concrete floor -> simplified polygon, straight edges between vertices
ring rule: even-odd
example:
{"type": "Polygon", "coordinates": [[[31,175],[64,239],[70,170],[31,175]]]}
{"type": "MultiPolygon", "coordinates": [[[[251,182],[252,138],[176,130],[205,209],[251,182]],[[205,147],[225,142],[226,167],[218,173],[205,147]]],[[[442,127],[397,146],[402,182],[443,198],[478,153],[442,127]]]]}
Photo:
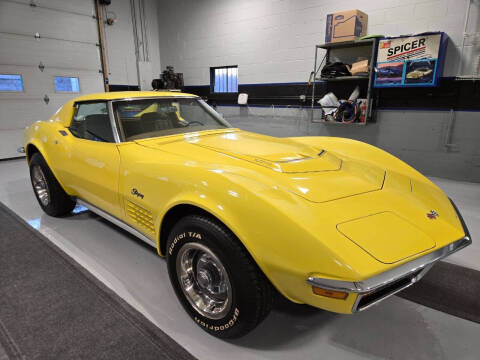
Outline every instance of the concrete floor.
{"type": "MultiPolygon", "coordinates": [[[[28,177],[28,170],[24,160],[0,162],[0,200],[28,222],[178,342],[199,359],[227,358],[232,359],[450,359],[477,359],[480,352],[480,324],[461,319],[394,297],[367,311],[353,315],[338,315],[303,306],[287,303],[277,306],[263,323],[255,330],[244,338],[233,341],[222,341],[208,335],[192,322],[177,300],[169,283],[165,261],[157,256],[154,250],[113,225],[78,207],[76,214],[65,218],[51,218],[42,212],[34,197],[28,177]]],[[[453,198],[464,215],[475,239],[479,232],[480,185],[433,179],[453,198]]],[[[478,268],[479,245],[475,242],[468,250],[460,253],[450,260],[463,265],[478,268]]]]}
{"type": "Polygon", "coordinates": [[[7,355],[5,350],[0,343],[0,360],[9,360],[9,359],[8,355],[7,355]]]}

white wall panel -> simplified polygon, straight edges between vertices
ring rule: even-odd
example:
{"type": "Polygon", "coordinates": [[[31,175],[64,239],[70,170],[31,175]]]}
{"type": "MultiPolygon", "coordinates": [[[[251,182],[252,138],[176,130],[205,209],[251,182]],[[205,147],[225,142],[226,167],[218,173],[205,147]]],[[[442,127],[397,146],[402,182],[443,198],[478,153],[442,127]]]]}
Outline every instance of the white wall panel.
{"type": "MultiPolygon", "coordinates": [[[[130,0],[116,0],[106,7],[107,12],[116,17],[115,23],[112,26],[104,25],[107,51],[107,61],[109,66],[110,80],[110,84],[125,85],[139,85],[136,61],[130,0]]],[[[147,39],[151,69],[148,74],[144,74],[149,79],[148,83],[150,88],[151,79],[158,78],[161,71],[160,61],[159,38],[157,15],[157,0],[144,0],[145,8],[145,21],[147,29],[147,39]]]]}
{"type": "Polygon", "coordinates": [[[159,39],[161,35],[158,30],[159,28],[159,22],[164,20],[158,18],[158,13],[157,8],[160,6],[161,2],[156,0],[145,0],[146,14],[146,18],[147,32],[149,44],[149,53],[151,66],[152,78],[158,78],[162,71],[160,55],[160,48],[159,39]]]}
{"type": "Polygon", "coordinates": [[[113,2],[105,8],[117,18],[115,22],[112,26],[104,25],[105,33],[107,54],[107,58],[110,76],[110,84],[133,85],[138,85],[138,81],[135,52],[132,21],[129,0],[118,0],[113,2]]]}
{"type": "Polygon", "coordinates": [[[32,2],[39,7],[48,8],[51,10],[57,11],[61,13],[69,12],[72,13],[76,13],[80,15],[95,16],[95,10],[93,5],[94,1],[86,0],[22,0],[13,0],[13,2],[24,4],[29,6],[32,2]]]}
{"type": "Polygon", "coordinates": [[[37,120],[45,120],[55,113],[60,106],[70,99],[84,93],[103,92],[103,78],[99,70],[101,66],[98,45],[98,36],[96,20],[92,16],[94,12],[94,0],[45,1],[36,0],[37,7],[33,7],[20,1],[0,1],[0,73],[15,74],[22,74],[24,91],[18,93],[0,92],[0,159],[18,156],[16,149],[21,146],[23,129],[37,120]],[[54,76],[79,77],[80,93],[55,93],[54,76]],[[50,100],[47,105],[43,99],[46,94],[50,100]],[[40,39],[34,39],[34,33],[40,33],[40,39]],[[44,66],[43,72],[38,66],[41,61],[44,66]]]}
{"type": "Polygon", "coordinates": [[[100,57],[99,50],[97,46],[90,44],[44,39],[27,38],[22,36],[10,35],[0,34],[0,49],[8,49],[8,51],[0,51],[0,65],[38,66],[41,61],[47,68],[62,68],[69,69],[90,70],[98,72],[101,68],[100,61],[91,61],[100,57]]]}
{"type": "MultiPolygon", "coordinates": [[[[43,37],[47,37],[65,40],[87,42],[94,44],[98,42],[98,36],[96,24],[96,20],[92,16],[75,14],[66,12],[57,11],[40,7],[33,7],[14,2],[0,1],[0,33],[11,33],[29,35],[33,37],[37,32],[43,37]]],[[[85,0],[81,1],[91,2],[91,7],[93,7],[93,1],[85,0]]]]}

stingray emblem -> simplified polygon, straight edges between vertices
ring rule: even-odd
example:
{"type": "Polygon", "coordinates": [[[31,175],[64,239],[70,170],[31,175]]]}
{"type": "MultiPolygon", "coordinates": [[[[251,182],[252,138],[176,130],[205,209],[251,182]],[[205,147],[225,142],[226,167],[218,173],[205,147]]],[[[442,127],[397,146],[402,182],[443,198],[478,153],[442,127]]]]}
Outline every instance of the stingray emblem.
{"type": "Polygon", "coordinates": [[[138,197],[142,199],[144,198],[144,195],[141,193],[135,188],[133,188],[131,192],[132,194],[133,195],[138,197]]]}
{"type": "Polygon", "coordinates": [[[436,220],[439,215],[436,211],[432,210],[430,210],[430,212],[425,215],[430,219],[435,220],[436,220]]]}

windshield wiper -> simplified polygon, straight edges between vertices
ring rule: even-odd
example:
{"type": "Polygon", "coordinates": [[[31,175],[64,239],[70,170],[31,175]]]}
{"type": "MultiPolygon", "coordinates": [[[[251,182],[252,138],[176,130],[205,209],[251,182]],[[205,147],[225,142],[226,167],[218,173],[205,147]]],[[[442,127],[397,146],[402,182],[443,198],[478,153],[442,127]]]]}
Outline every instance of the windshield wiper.
{"type": "Polygon", "coordinates": [[[189,122],[185,122],[187,123],[183,126],[186,127],[187,127],[191,125],[192,124],[196,123],[202,125],[200,126],[204,126],[205,124],[199,121],[194,121],[196,120],[189,122]]]}
{"type": "Polygon", "coordinates": [[[96,134],[88,130],[85,131],[87,132],[93,136],[99,139],[104,142],[108,142],[108,141],[96,134]]]}

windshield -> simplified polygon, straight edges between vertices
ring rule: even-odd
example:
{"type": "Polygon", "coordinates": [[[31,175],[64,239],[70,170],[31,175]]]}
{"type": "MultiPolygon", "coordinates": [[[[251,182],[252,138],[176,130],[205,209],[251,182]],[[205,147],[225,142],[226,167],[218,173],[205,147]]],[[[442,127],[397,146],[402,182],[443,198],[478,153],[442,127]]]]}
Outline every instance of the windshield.
{"type": "Polygon", "coordinates": [[[201,131],[206,130],[230,128],[231,127],[219,114],[203,101],[197,98],[162,98],[158,98],[122,101],[114,102],[114,112],[119,124],[120,129],[123,134],[126,141],[177,134],[201,131]]]}

